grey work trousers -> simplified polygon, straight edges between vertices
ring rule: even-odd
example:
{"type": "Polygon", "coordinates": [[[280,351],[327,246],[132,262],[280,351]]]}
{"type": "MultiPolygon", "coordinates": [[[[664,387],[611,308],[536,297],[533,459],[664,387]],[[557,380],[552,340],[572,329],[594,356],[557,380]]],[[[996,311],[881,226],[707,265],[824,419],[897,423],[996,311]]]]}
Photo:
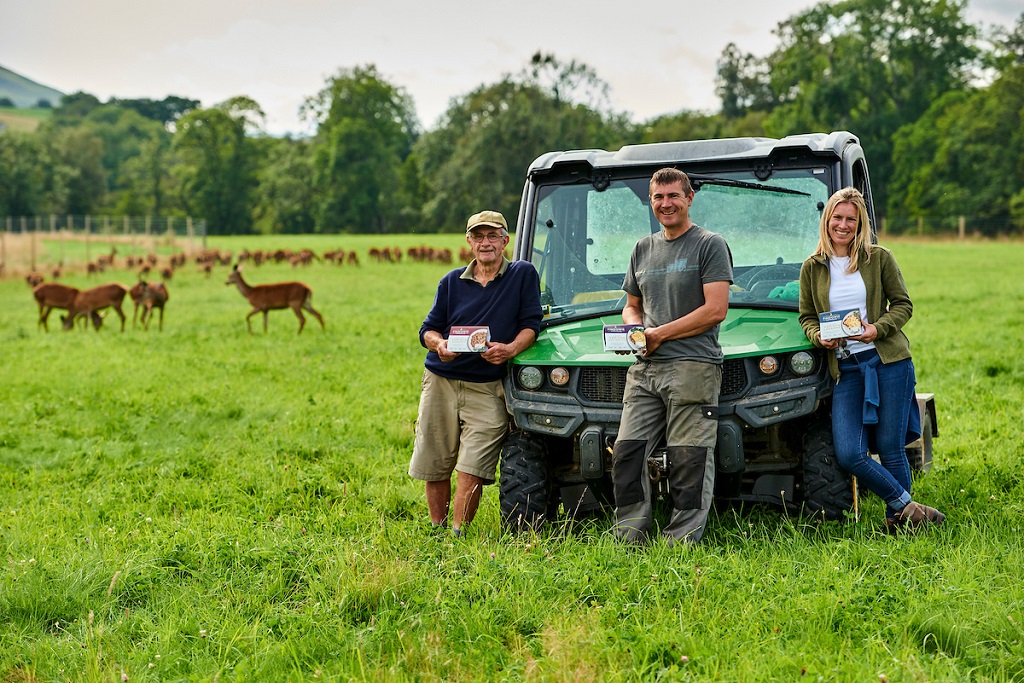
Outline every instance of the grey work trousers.
{"type": "Polygon", "coordinates": [[[715,468],[714,452],[717,439],[717,410],[722,374],[721,365],[682,360],[667,362],[638,361],[628,370],[621,423],[613,451],[613,482],[616,501],[614,534],[622,540],[634,543],[646,543],[652,524],[652,488],[646,462],[664,438],[669,458],[669,483],[673,509],[669,522],[661,532],[672,542],[698,542],[703,535],[713,496],[715,468]]]}

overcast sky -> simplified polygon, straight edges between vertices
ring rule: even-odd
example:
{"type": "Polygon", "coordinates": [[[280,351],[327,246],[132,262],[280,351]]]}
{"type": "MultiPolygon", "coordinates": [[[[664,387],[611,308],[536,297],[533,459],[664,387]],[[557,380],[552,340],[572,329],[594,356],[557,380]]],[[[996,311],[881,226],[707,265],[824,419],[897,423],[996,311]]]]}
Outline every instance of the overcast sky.
{"type": "MultiPolygon", "coordinates": [[[[110,97],[163,99],[167,94],[199,99],[205,107],[242,94],[256,100],[266,113],[268,133],[306,132],[296,112],[304,99],[322,90],[328,77],[358,65],[375,64],[384,80],[407,90],[423,126],[431,129],[452,98],[521,70],[539,49],[565,62],[574,59],[590,66],[610,87],[611,108],[640,120],[682,109],[718,110],[719,104],[714,92],[714,63],[728,42],[735,42],[742,51],[764,57],[778,44],[773,32],[778,23],[818,3],[805,0],[679,0],[675,2],[523,0],[497,2],[458,0],[167,0],[0,0],[0,65],[65,93],[83,90],[105,101],[110,97]]],[[[1012,25],[1022,10],[1021,0],[969,0],[968,19],[977,25],[1012,25]]]]}

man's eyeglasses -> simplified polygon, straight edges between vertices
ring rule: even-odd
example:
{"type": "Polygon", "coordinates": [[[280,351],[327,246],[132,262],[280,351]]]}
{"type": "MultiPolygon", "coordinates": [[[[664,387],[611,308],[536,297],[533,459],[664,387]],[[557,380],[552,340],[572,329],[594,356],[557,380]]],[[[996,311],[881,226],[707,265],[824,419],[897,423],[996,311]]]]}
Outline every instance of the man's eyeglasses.
{"type": "Polygon", "coordinates": [[[840,340],[838,348],[836,350],[836,354],[838,359],[843,360],[850,358],[851,354],[850,350],[847,347],[846,340],[840,340]]]}
{"type": "Polygon", "coordinates": [[[473,232],[469,235],[471,242],[480,243],[486,240],[486,241],[494,243],[502,241],[505,236],[501,233],[492,233],[482,234],[473,232]]]}

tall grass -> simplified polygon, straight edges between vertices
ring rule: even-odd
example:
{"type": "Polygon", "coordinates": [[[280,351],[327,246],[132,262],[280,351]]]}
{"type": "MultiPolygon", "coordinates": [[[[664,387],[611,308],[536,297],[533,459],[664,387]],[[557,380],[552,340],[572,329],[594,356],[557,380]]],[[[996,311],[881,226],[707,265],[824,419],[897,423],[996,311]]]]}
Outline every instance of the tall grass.
{"type": "Polygon", "coordinates": [[[461,680],[1024,681],[1022,546],[1024,364],[1021,360],[1024,244],[897,244],[892,245],[916,303],[910,328],[921,391],[935,391],[940,415],[935,468],[915,482],[915,495],[947,512],[947,524],[926,533],[893,538],[881,534],[882,505],[866,497],[859,522],[816,525],[771,508],[717,510],[703,542],[695,548],[624,548],[610,539],[607,517],[555,524],[538,536],[510,537],[500,531],[495,487],[487,487],[478,518],[462,540],[429,531],[422,485],[407,478],[423,355],[415,337],[445,266],[419,264],[249,268],[252,283],[300,278],[310,284],[328,330],[309,325],[300,337],[291,312],[272,312],[268,335],[245,332],[246,303],[219,269],[209,278],[188,268],[172,280],[164,332],[118,331],[109,316],[101,332],[37,332],[35,306],[23,281],[0,281],[0,549],[0,681],[209,680],[461,680]]]}

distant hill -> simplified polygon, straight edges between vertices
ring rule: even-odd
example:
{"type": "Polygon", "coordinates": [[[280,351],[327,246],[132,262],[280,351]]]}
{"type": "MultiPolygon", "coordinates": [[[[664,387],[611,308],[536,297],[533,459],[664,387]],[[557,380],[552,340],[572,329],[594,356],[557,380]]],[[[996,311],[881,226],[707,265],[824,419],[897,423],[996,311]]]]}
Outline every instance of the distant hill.
{"type": "Polygon", "coordinates": [[[16,108],[34,108],[40,100],[46,100],[54,107],[59,106],[64,93],[50,87],[39,84],[4,67],[0,66],[0,99],[6,97],[13,101],[16,108]]]}

